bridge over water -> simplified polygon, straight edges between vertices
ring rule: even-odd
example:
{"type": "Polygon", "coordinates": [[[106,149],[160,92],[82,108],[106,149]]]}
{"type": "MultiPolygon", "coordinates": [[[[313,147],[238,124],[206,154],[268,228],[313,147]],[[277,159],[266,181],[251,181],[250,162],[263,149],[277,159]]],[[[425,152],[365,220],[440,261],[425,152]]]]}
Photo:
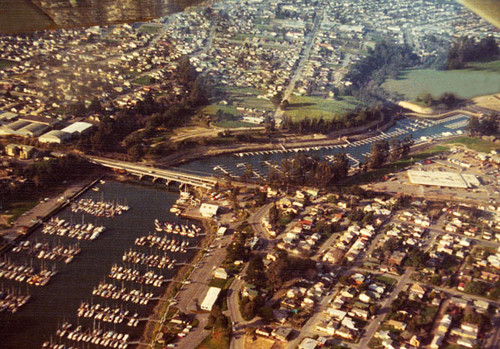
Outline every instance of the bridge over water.
{"type": "Polygon", "coordinates": [[[176,182],[182,185],[188,185],[196,187],[200,187],[206,189],[212,189],[218,181],[215,177],[189,173],[170,169],[162,169],[143,165],[134,163],[110,159],[95,157],[89,157],[90,161],[96,164],[110,168],[125,171],[130,174],[135,175],[141,178],[145,176],[153,177],[153,181],[160,179],[166,180],[167,185],[172,182],[176,182]]]}

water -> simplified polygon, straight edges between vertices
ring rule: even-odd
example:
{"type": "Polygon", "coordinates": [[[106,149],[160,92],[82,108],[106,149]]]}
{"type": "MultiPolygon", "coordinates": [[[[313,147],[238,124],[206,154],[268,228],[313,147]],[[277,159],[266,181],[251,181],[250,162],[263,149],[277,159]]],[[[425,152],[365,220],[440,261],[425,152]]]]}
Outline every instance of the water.
{"type": "MultiPolygon", "coordinates": [[[[224,155],[213,157],[209,157],[181,165],[180,168],[185,170],[209,173],[214,173],[222,176],[225,172],[235,176],[241,176],[249,164],[254,171],[255,177],[266,176],[269,171],[269,167],[279,164],[282,159],[288,158],[297,155],[293,152],[268,154],[263,154],[263,152],[254,152],[254,155],[246,155],[239,157],[235,155],[224,155]]],[[[444,119],[435,121],[417,121],[410,119],[404,119],[397,122],[395,126],[380,134],[380,138],[384,138],[388,140],[394,136],[401,139],[411,134],[414,140],[417,142],[425,141],[430,138],[439,137],[445,134],[463,131],[469,117],[464,115],[458,115],[444,119]]],[[[319,156],[320,158],[331,159],[331,156],[339,152],[343,152],[349,154],[351,165],[354,165],[359,162],[364,162],[366,157],[370,152],[372,144],[378,139],[372,139],[361,144],[357,142],[346,147],[341,146],[330,149],[325,148],[318,150],[313,149],[300,151],[301,154],[313,156],[319,156]]]]}
{"type": "MultiPolygon", "coordinates": [[[[56,216],[81,224],[82,219],[95,225],[105,225],[107,229],[94,241],[77,240],[51,235],[47,235],[38,230],[29,237],[29,241],[59,241],[66,245],[78,242],[82,250],[71,263],[57,262],[44,262],[49,266],[55,263],[59,273],[44,287],[37,287],[22,283],[0,279],[0,284],[10,287],[12,285],[24,293],[28,289],[33,298],[15,314],[0,312],[0,348],[40,348],[42,343],[55,336],[58,326],[67,321],[77,324],[76,311],[82,301],[97,303],[114,307],[124,306],[133,314],[138,311],[140,317],[148,317],[156,302],[151,302],[146,306],[123,302],[92,296],[92,290],[101,281],[116,284],[120,289],[122,282],[107,277],[113,264],[123,265],[122,256],[125,251],[131,248],[138,251],[149,252],[151,248],[135,246],[134,241],[138,237],[154,231],[154,220],[182,222],[183,221],[168,211],[177,198],[177,194],[156,188],[113,182],[98,185],[102,189],[97,192],[89,190],[81,197],[90,197],[98,200],[115,201],[128,204],[132,208],[122,215],[114,218],[100,218],[80,213],[72,213],[68,207],[56,216]]],[[[138,340],[146,323],[142,321],[137,328],[127,326],[125,321],[119,325],[101,323],[101,327],[131,334],[132,340],[138,340]]],[[[13,262],[27,262],[39,267],[40,261],[25,254],[9,252],[5,255],[13,262]]],[[[193,256],[196,250],[192,249],[185,253],[166,252],[180,263],[193,256]]],[[[174,275],[176,268],[163,270],[151,268],[156,274],[162,274],[167,279],[174,275]]],[[[143,285],[144,292],[153,292],[156,297],[166,288],[165,284],[161,288],[143,285]]],[[[141,285],[131,282],[123,282],[126,289],[140,289],[141,285]]],[[[87,328],[92,327],[92,319],[80,319],[78,323],[87,328]]],[[[192,239],[174,234],[177,239],[189,239],[191,247],[197,243],[199,238],[192,239]]],[[[129,263],[129,267],[145,272],[148,268],[129,263]]]]}

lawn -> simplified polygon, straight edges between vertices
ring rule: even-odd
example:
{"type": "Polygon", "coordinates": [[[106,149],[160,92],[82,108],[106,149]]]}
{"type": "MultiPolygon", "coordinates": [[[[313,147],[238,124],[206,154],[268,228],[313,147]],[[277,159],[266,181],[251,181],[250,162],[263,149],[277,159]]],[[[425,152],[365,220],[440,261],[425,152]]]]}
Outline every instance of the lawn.
{"type": "Polygon", "coordinates": [[[251,127],[257,127],[261,125],[240,121],[230,120],[224,120],[226,121],[222,121],[214,123],[214,126],[231,129],[232,128],[251,127]]]}
{"type": "Polygon", "coordinates": [[[10,205],[10,209],[4,213],[9,216],[10,216],[8,220],[10,225],[13,222],[23,214],[27,212],[37,205],[40,202],[37,200],[35,201],[27,201],[14,203],[10,205]]]}
{"type": "Polygon", "coordinates": [[[138,78],[132,81],[134,82],[132,83],[144,85],[148,85],[151,84],[152,80],[152,78],[148,75],[143,75],[138,78]]]}
{"type": "Polygon", "coordinates": [[[230,105],[224,105],[212,104],[207,106],[202,109],[202,112],[209,115],[215,116],[219,110],[225,113],[230,114],[236,116],[240,115],[239,114],[234,106],[230,105]]]}
{"type": "Polygon", "coordinates": [[[142,32],[150,34],[155,34],[160,30],[162,26],[160,25],[155,25],[145,24],[140,27],[139,31],[142,32]]]}
{"type": "Polygon", "coordinates": [[[228,288],[234,279],[235,278],[230,278],[226,280],[222,279],[215,278],[211,280],[209,284],[209,287],[217,287],[223,289],[224,289],[228,288]]]}
{"type": "Polygon", "coordinates": [[[354,98],[349,96],[345,96],[338,100],[321,98],[322,97],[300,96],[292,96],[290,99],[290,104],[284,114],[292,118],[292,120],[297,121],[306,117],[311,118],[322,118],[326,120],[330,120],[339,114],[345,114],[361,106],[361,103],[354,98]]]}
{"type": "Polygon", "coordinates": [[[230,338],[222,333],[224,332],[217,328],[198,345],[197,349],[228,349],[230,344],[230,338]]]}
{"type": "Polygon", "coordinates": [[[389,80],[382,85],[388,92],[397,92],[403,94],[407,100],[415,101],[418,96],[429,92],[435,98],[439,98],[443,93],[448,92],[455,93],[458,97],[468,99],[478,96],[492,94],[500,92],[500,61],[484,63],[471,63],[468,69],[441,71],[430,69],[412,69],[404,71],[398,78],[389,80]]]}
{"type": "Polygon", "coordinates": [[[472,150],[479,152],[483,152],[488,153],[492,150],[500,150],[500,145],[496,144],[492,142],[475,137],[467,137],[465,136],[446,142],[448,144],[459,144],[463,145],[472,150]]]}
{"type": "Polygon", "coordinates": [[[17,63],[7,60],[0,59],[0,69],[12,66],[16,64],[17,63]]]}
{"type": "Polygon", "coordinates": [[[381,275],[380,275],[375,278],[375,279],[386,284],[386,285],[391,286],[395,284],[396,282],[396,280],[390,277],[385,276],[381,275]]]}
{"type": "Polygon", "coordinates": [[[234,106],[267,111],[274,111],[275,109],[274,105],[270,101],[263,99],[256,98],[264,92],[257,89],[249,88],[228,87],[224,87],[219,89],[220,93],[226,94],[228,95],[227,99],[232,101],[234,106]]]}

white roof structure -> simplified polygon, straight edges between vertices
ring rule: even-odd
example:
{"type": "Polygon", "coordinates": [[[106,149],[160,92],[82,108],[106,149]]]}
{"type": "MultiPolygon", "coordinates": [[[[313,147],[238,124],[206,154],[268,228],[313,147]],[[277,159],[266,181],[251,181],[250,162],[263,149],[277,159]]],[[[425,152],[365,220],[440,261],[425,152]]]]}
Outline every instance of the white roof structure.
{"type": "Polygon", "coordinates": [[[70,134],[60,130],[53,130],[44,134],[38,138],[39,142],[42,143],[56,143],[60,144],[67,140],[71,138],[70,134]]]}
{"type": "Polygon", "coordinates": [[[201,307],[202,310],[211,311],[213,306],[215,303],[218,297],[221,290],[220,288],[214,287],[210,287],[208,290],[206,295],[200,307],[201,307]]]}
{"type": "Polygon", "coordinates": [[[61,130],[68,133],[72,135],[77,134],[75,133],[81,134],[93,127],[93,124],[85,122],[76,122],[72,124],[61,130]]]}
{"type": "Polygon", "coordinates": [[[448,172],[439,172],[429,171],[431,172],[422,171],[408,170],[407,172],[411,183],[416,184],[445,187],[460,188],[467,188],[479,185],[479,182],[475,176],[470,174],[464,175],[458,173],[448,172]]]}
{"type": "Polygon", "coordinates": [[[200,207],[200,212],[203,217],[212,217],[216,215],[218,211],[219,207],[218,205],[209,204],[207,203],[203,203],[200,207]]]}

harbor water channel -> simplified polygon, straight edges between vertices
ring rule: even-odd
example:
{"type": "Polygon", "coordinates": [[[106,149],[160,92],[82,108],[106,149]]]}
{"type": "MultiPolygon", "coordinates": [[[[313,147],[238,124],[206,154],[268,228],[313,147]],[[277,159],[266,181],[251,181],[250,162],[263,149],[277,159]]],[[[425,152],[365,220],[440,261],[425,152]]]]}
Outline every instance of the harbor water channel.
{"type": "MultiPolygon", "coordinates": [[[[129,206],[129,210],[110,218],[82,212],[73,212],[69,205],[54,216],[72,224],[91,224],[95,226],[104,226],[105,230],[93,240],[78,239],[44,233],[39,228],[26,239],[32,247],[39,243],[79,247],[82,251],[72,258],[65,258],[57,260],[41,259],[29,254],[27,249],[16,252],[10,250],[1,257],[3,263],[30,266],[37,270],[42,268],[57,272],[45,286],[37,286],[0,277],[3,289],[31,295],[31,299],[15,313],[4,311],[0,313],[0,347],[17,349],[28,348],[41,348],[46,341],[86,348],[104,347],[92,343],[82,336],[76,342],[68,338],[68,332],[63,337],[58,331],[64,323],[72,323],[71,331],[81,325],[81,334],[90,334],[94,328],[122,334],[121,339],[127,333],[128,348],[134,347],[134,342],[140,339],[147,318],[179,266],[193,257],[200,239],[201,232],[194,237],[186,234],[175,234],[156,230],[155,219],[182,224],[200,226],[199,222],[183,220],[168,211],[180,196],[178,192],[170,192],[163,188],[111,181],[101,181],[74,201],[82,198],[121,204],[129,206]],[[152,294],[152,298],[145,304],[132,301],[133,297],[127,300],[99,295],[94,291],[101,283],[115,285],[117,289],[136,290],[152,294]],[[133,269],[141,275],[151,272],[157,277],[162,277],[163,282],[152,283],[133,281],[118,280],[109,276],[113,266],[133,269]],[[124,261],[124,254],[136,251],[142,256],[157,255],[170,259],[167,267],[140,264],[135,261],[124,261]],[[77,311],[84,301],[92,307],[99,303],[101,311],[109,306],[108,313],[125,314],[123,321],[113,321],[94,318],[98,311],[92,314],[82,311],[79,317],[77,311]],[[175,241],[175,246],[180,246],[185,241],[181,249],[172,247],[167,249],[146,243],[141,246],[137,244],[138,239],[149,234],[175,241]]],[[[125,347],[123,340],[114,347],[125,347]]],[[[111,342],[104,346],[111,347],[115,343],[111,342]]]]}
{"type": "Polygon", "coordinates": [[[469,116],[459,114],[438,120],[420,120],[408,118],[404,118],[384,132],[380,132],[375,136],[357,141],[340,141],[337,145],[325,146],[316,146],[297,148],[278,149],[267,151],[254,151],[204,158],[178,166],[184,170],[207,173],[211,172],[220,175],[240,176],[250,168],[253,172],[256,179],[266,177],[269,172],[270,167],[276,167],[283,159],[292,157],[296,154],[301,154],[313,156],[332,161],[336,153],[341,152],[346,153],[350,163],[354,167],[368,157],[373,143],[379,140],[386,140],[390,142],[392,137],[402,139],[411,135],[416,144],[426,142],[433,139],[461,134],[468,122],[469,116]]]}

